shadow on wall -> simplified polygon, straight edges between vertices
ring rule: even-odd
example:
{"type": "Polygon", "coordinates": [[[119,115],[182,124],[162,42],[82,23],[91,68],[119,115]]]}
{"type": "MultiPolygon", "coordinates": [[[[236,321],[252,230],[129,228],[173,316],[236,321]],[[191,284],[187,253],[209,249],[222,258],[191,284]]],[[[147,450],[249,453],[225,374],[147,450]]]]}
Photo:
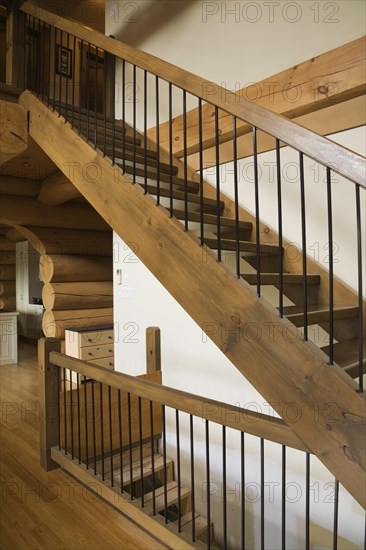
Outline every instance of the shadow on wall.
{"type": "Polygon", "coordinates": [[[113,18],[118,27],[117,35],[119,40],[133,46],[137,47],[142,41],[147,39],[191,7],[198,0],[139,0],[134,2],[128,1],[123,1],[115,2],[111,1],[106,3],[107,16],[113,18]]]}

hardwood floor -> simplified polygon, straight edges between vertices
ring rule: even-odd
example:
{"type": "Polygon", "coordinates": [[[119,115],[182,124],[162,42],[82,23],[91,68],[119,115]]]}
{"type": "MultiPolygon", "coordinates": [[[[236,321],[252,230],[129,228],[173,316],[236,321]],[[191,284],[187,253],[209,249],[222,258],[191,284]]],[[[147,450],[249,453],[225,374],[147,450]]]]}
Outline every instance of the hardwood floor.
{"type": "Polygon", "coordinates": [[[0,527],[0,548],[4,550],[39,549],[95,549],[99,550],[110,549],[156,549],[164,547],[86,488],[60,470],[47,473],[39,465],[39,445],[38,424],[40,416],[38,397],[38,370],[36,354],[36,345],[23,340],[20,344],[18,365],[4,366],[0,367],[1,412],[0,427],[0,476],[1,498],[0,527]]]}

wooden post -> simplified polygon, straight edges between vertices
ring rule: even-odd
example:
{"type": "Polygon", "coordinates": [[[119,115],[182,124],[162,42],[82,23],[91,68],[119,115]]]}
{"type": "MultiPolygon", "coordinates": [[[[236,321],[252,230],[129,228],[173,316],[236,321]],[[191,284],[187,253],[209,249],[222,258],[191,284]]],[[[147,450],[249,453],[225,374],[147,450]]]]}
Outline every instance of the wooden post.
{"type": "Polygon", "coordinates": [[[16,0],[13,0],[8,8],[6,27],[6,83],[14,86],[22,92],[25,88],[25,82],[24,75],[25,71],[24,62],[24,52],[26,47],[25,38],[25,14],[18,9],[20,2],[16,0]]]}
{"type": "Polygon", "coordinates": [[[161,370],[161,345],[160,328],[156,327],[148,327],[146,330],[146,369],[147,373],[152,373],[161,370]]]}
{"type": "Polygon", "coordinates": [[[61,341],[53,338],[43,338],[38,341],[39,383],[39,388],[40,410],[41,414],[40,423],[40,461],[41,465],[47,472],[60,467],[59,465],[51,459],[51,448],[57,445],[59,441],[59,395],[58,397],[59,388],[60,368],[49,362],[49,355],[51,351],[61,351],[61,341]]]}

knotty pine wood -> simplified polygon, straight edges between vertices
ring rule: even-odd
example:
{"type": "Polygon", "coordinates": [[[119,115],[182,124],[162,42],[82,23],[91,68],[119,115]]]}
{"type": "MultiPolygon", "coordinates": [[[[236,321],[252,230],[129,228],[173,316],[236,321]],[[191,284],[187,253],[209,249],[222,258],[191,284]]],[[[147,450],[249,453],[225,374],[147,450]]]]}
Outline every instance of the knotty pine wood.
{"type": "MultiPolygon", "coordinates": [[[[238,96],[246,97],[249,101],[267,108],[271,111],[293,119],[357,97],[366,92],[365,61],[366,38],[362,37],[305,61],[256,83],[252,84],[237,91],[238,96]],[[297,100],[293,101],[294,96],[297,100]]],[[[215,125],[214,108],[206,103],[202,108],[203,150],[215,145],[215,125]]],[[[187,147],[188,155],[199,151],[199,142],[197,129],[198,119],[198,108],[187,112],[187,147]]],[[[173,151],[178,157],[182,157],[184,153],[183,142],[183,115],[173,118],[173,151]]],[[[232,117],[223,111],[219,111],[220,139],[221,144],[232,140],[232,117]]],[[[160,125],[160,144],[169,151],[169,122],[160,125]]],[[[237,132],[238,137],[251,132],[251,127],[238,121],[237,132]]],[[[148,130],[148,136],[154,139],[156,134],[156,127],[148,130]]],[[[336,121],[341,125],[335,131],[344,130],[342,117],[338,117],[336,121]]],[[[225,156],[220,162],[230,162],[225,156]]],[[[238,151],[246,150],[239,146],[238,151]]]]}
{"type": "Polygon", "coordinates": [[[40,467],[39,444],[39,431],[40,413],[39,406],[37,354],[36,345],[25,340],[20,340],[18,365],[2,366],[0,370],[0,392],[2,409],[5,413],[0,434],[0,477],[3,489],[2,505],[0,512],[0,546],[5,550],[21,550],[27,548],[36,548],[40,550],[48,550],[52,548],[74,550],[114,550],[121,547],[133,550],[160,549],[165,547],[99,498],[85,487],[59,469],[48,473],[40,467]]]}
{"type": "MultiPolygon", "coordinates": [[[[135,242],[139,247],[137,255],[199,325],[210,323],[215,327],[226,327],[211,335],[211,339],[269,402],[277,403],[276,409],[281,416],[285,404],[293,401],[295,395],[301,407],[301,418],[290,426],[294,432],[320,459],[360,503],[364,504],[365,495],[360,483],[365,477],[364,435],[365,413],[364,400],[357,392],[357,386],[339,367],[327,365],[323,357],[311,343],[301,341],[294,327],[287,320],[280,320],[264,300],[257,300],[243,282],[235,280],[222,263],[218,264],[210,254],[202,262],[202,250],[196,238],[183,231],[182,225],[163,209],[156,206],[155,201],[136,186],[105,158],[98,154],[73,131],[69,125],[39,102],[30,92],[24,92],[20,101],[30,109],[30,134],[61,170],[66,157],[77,164],[73,174],[73,183],[126,242],[135,242]],[[331,431],[325,418],[318,422],[314,422],[314,406],[324,407],[329,402],[335,403],[337,412],[331,431]],[[254,345],[246,338],[234,336],[245,329],[249,321],[261,330],[261,339],[254,345]],[[94,162],[100,170],[100,178],[96,183],[85,180],[81,168],[87,162],[94,162]]],[[[283,129],[287,132],[289,128],[285,125],[283,129]]]]}

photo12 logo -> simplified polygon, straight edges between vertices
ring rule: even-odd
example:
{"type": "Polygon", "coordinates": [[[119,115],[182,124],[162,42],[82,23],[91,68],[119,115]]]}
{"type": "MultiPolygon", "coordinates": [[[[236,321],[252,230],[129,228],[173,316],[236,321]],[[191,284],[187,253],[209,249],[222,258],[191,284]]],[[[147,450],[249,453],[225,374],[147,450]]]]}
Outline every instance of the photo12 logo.
{"type": "Polygon", "coordinates": [[[340,5],[336,2],[330,2],[326,1],[320,2],[274,2],[270,1],[260,2],[251,1],[247,2],[236,2],[202,2],[202,22],[207,23],[219,20],[222,23],[257,23],[261,22],[274,23],[281,21],[291,24],[300,22],[304,17],[309,18],[314,23],[339,23],[338,15],[340,10],[340,5]]]}

